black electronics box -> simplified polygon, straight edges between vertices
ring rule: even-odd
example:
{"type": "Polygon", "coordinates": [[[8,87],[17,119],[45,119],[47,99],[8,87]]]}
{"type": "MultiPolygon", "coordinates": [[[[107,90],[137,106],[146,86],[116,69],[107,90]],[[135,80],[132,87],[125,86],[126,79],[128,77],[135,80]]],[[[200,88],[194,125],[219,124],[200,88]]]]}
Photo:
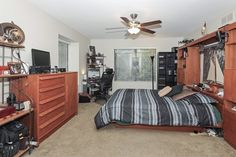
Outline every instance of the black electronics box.
{"type": "Polygon", "coordinates": [[[58,68],[58,71],[61,72],[66,72],[66,68],[58,68]]]}
{"type": "Polygon", "coordinates": [[[37,74],[46,73],[50,73],[50,68],[51,70],[50,66],[30,66],[29,71],[30,74],[37,74]]]}

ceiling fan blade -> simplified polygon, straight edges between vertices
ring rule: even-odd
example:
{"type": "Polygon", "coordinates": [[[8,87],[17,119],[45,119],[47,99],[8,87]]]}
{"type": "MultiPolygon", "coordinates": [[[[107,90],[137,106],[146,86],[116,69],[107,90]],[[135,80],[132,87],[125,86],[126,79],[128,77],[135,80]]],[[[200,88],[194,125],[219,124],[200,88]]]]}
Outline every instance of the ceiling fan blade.
{"type": "Polygon", "coordinates": [[[154,34],[156,32],[149,29],[143,28],[141,26],[140,30],[147,33],[154,34]]]}
{"type": "Polygon", "coordinates": [[[128,18],[124,17],[120,17],[125,23],[129,24],[130,20],[128,18]]]}
{"type": "Polygon", "coordinates": [[[140,25],[141,27],[146,26],[154,25],[162,23],[162,21],[158,20],[154,21],[153,21],[142,23],[140,25]]]}
{"type": "Polygon", "coordinates": [[[110,28],[105,28],[105,30],[109,30],[120,29],[128,29],[125,27],[112,27],[110,28]]]}

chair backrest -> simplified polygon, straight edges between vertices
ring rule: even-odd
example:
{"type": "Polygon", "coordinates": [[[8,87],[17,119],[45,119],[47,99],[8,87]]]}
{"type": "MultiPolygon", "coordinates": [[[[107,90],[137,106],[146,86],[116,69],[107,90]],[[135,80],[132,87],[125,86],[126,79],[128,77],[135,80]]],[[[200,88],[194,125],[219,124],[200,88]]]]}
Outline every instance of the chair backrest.
{"type": "Polygon", "coordinates": [[[111,88],[112,87],[112,83],[114,75],[113,69],[109,69],[111,68],[107,69],[105,70],[107,71],[103,72],[100,82],[103,83],[104,87],[107,88],[111,88]]]}

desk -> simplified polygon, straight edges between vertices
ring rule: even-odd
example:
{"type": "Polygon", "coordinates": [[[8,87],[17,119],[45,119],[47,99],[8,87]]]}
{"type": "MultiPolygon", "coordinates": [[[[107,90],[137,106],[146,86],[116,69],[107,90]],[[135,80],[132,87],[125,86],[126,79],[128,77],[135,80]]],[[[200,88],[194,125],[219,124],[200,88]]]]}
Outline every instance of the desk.
{"type": "Polygon", "coordinates": [[[99,91],[100,90],[99,86],[100,82],[100,78],[91,78],[90,80],[89,78],[87,84],[88,92],[92,97],[96,95],[95,92],[99,91]]]}

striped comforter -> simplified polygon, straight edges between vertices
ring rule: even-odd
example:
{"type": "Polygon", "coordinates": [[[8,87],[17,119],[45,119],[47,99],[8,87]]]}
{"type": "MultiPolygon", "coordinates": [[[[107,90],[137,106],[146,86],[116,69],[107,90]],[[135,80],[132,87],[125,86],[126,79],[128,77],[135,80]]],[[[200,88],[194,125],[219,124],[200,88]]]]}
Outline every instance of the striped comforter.
{"type": "Polygon", "coordinates": [[[137,124],[152,125],[175,126],[215,126],[217,123],[216,118],[214,114],[213,108],[211,104],[190,104],[190,102],[184,100],[176,101],[169,97],[159,97],[158,91],[154,90],[144,89],[118,89],[112,96],[105,105],[103,105],[95,117],[95,122],[97,129],[105,126],[112,122],[120,122],[128,124],[137,124]]]}

